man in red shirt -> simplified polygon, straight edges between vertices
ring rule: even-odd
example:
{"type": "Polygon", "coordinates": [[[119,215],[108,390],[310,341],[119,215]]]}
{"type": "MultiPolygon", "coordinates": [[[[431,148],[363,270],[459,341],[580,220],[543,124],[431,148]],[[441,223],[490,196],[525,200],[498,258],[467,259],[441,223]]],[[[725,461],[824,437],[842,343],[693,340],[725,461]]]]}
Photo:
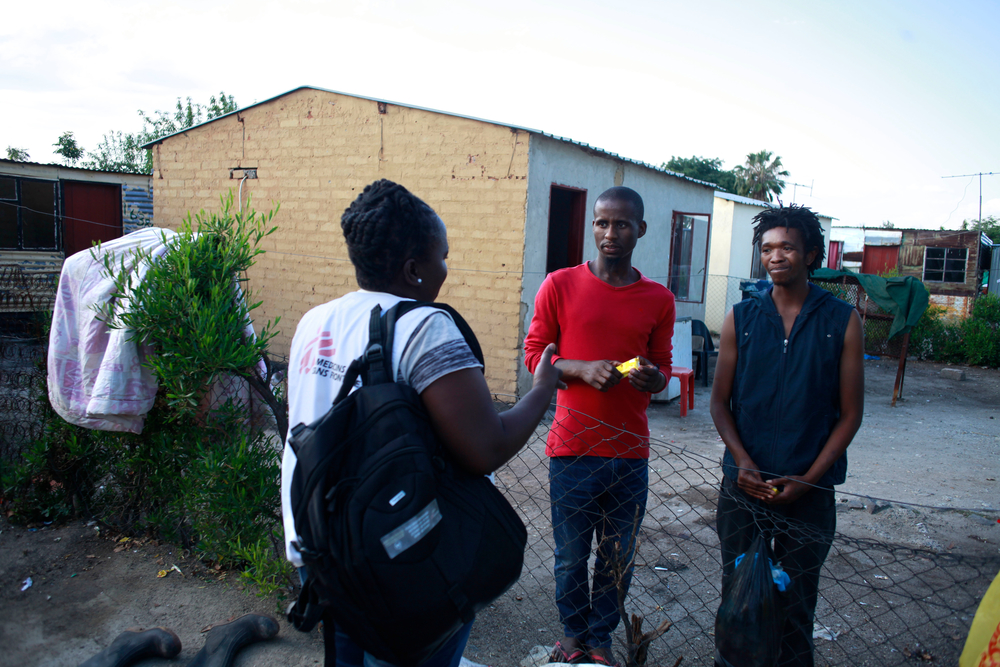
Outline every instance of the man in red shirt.
{"type": "Polygon", "coordinates": [[[556,413],[545,448],[550,460],[550,492],[555,551],[556,602],[566,635],[557,643],[552,658],[557,661],[612,663],[611,633],[618,625],[617,587],[630,585],[631,568],[620,583],[613,580],[609,563],[617,541],[626,559],[632,555],[625,550],[637,512],[640,520],[645,510],[648,480],[649,429],[646,414],[651,394],[664,390],[671,372],[671,342],[675,317],[674,297],[665,286],[645,278],[631,263],[633,250],[647,229],[642,198],[631,188],[614,187],[601,194],[595,202],[593,227],[598,259],[548,274],[536,297],[534,314],[525,343],[525,364],[533,372],[547,344],[555,342],[559,349],[552,362],[562,371],[567,388],[558,393],[556,413]],[[588,580],[587,564],[596,530],[598,549],[592,588],[588,580]],[[639,356],[639,366],[622,375],[615,366],[639,356]]]}

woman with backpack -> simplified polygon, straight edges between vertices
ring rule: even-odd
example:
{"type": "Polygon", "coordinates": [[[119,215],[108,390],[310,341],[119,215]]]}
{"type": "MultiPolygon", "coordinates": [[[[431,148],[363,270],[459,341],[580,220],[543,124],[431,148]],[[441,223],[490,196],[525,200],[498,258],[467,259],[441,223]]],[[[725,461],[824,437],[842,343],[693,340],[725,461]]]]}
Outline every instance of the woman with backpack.
{"type": "MultiPolygon", "coordinates": [[[[310,310],[300,321],[292,343],[289,364],[289,425],[311,424],[327,413],[339,392],[349,365],[363,354],[368,346],[371,311],[378,305],[383,313],[403,300],[434,302],[447,276],[448,241],[445,225],[431,208],[401,185],[382,179],[368,186],[343,214],[341,225],[360,289],[310,310]]],[[[498,469],[524,446],[545,413],[557,386],[562,387],[559,370],[550,363],[556,346],[548,346],[536,370],[532,389],[510,410],[497,414],[480,363],[450,314],[441,309],[418,306],[396,320],[391,356],[392,380],[411,386],[417,393],[436,434],[455,465],[474,475],[486,475],[498,469]]],[[[287,558],[300,569],[304,565],[291,507],[292,478],[297,456],[286,442],[282,467],[282,499],[287,558]]],[[[326,641],[335,636],[337,667],[393,667],[369,654],[339,627],[325,629],[326,641]]],[[[426,667],[457,667],[472,628],[470,620],[422,665],[426,667]]]]}

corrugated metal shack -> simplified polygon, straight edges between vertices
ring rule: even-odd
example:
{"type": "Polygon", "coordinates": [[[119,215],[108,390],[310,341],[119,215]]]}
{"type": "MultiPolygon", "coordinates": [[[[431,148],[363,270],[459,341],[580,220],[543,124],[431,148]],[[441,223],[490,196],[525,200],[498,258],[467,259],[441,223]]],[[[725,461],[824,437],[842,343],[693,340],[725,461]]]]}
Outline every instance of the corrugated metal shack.
{"type": "MultiPolygon", "coordinates": [[[[107,241],[140,228],[153,225],[152,182],[149,175],[116,173],[46,164],[0,160],[0,312],[10,314],[27,314],[50,309],[58,276],[65,257],[90,247],[97,241],[107,241]]],[[[12,324],[17,317],[4,317],[12,324]]]]}

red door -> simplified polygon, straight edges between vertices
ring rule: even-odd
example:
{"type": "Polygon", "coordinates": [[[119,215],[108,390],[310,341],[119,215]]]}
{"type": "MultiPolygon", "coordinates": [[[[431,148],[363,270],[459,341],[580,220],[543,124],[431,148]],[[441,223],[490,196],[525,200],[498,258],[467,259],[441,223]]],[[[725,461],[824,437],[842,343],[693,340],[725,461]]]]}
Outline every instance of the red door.
{"type": "Polygon", "coordinates": [[[844,242],[842,241],[830,241],[827,259],[827,268],[838,270],[842,269],[842,254],[844,242]]]}
{"type": "Polygon", "coordinates": [[[868,274],[881,274],[896,268],[898,263],[898,258],[900,246],[896,245],[890,246],[877,246],[865,245],[862,261],[861,273],[868,274]]]}
{"type": "Polygon", "coordinates": [[[122,189],[120,185],[70,181],[63,181],[63,214],[64,248],[67,257],[80,251],[89,249],[95,241],[108,241],[122,236],[122,189]]]}

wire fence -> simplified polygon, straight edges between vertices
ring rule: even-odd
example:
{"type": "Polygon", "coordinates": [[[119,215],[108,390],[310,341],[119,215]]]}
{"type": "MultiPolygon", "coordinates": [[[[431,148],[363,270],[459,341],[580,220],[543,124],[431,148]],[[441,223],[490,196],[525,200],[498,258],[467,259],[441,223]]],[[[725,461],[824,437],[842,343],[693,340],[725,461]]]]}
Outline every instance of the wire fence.
{"type": "MultiPolygon", "coordinates": [[[[977,605],[1000,565],[1000,554],[980,535],[999,518],[997,512],[931,509],[894,502],[888,506],[863,497],[852,504],[868,506],[872,533],[836,532],[830,539],[808,524],[775,513],[740,496],[731,501],[752,517],[754,526],[795,538],[803,546],[829,541],[829,553],[821,569],[815,621],[808,634],[815,644],[816,665],[905,665],[913,663],[956,664],[977,605]],[[934,526],[945,523],[951,528],[946,536],[934,526]]],[[[646,665],[672,665],[681,657],[684,665],[713,665],[716,614],[722,599],[723,561],[718,531],[721,472],[719,460],[652,437],[642,494],[644,504],[633,536],[629,519],[635,517],[634,498],[618,504],[614,488],[588,490],[591,495],[606,496],[603,508],[589,518],[599,528],[587,543],[583,571],[591,581],[596,568],[609,567],[602,588],[612,596],[615,616],[629,618],[612,631],[612,648],[624,665],[643,634],[667,627],[644,647],[646,665]],[[608,530],[601,540],[599,527],[606,517],[624,515],[626,530],[608,530]],[[632,576],[627,588],[621,584],[631,562],[632,576]]],[[[476,627],[502,633],[510,654],[488,658],[493,667],[518,667],[534,645],[552,645],[563,633],[556,587],[556,532],[571,536],[575,528],[553,513],[549,457],[545,454],[552,418],[546,418],[522,451],[496,474],[496,483],[522,517],[529,533],[522,576],[512,589],[479,615],[476,627]]],[[[44,339],[10,335],[0,338],[0,456],[13,460],[40,431],[42,410],[33,387],[44,382],[44,339]]],[[[634,440],[635,436],[584,415],[576,415],[605,442],[634,440]]],[[[594,479],[617,475],[615,459],[589,457],[597,466],[583,477],[594,479]]],[[[239,383],[221,389],[210,401],[245,395],[247,388],[239,383]]],[[[500,410],[514,398],[497,395],[500,410]]],[[[837,502],[837,515],[843,517],[849,504],[837,502]]],[[[563,599],[564,612],[573,610],[570,598],[563,599]]],[[[576,481],[569,485],[570,492],[583,485],[576,481]]]]}
{"type": "MultiPolygon", "coordinates": [[[[937,543],[924,509],[899,503],[883,504],[870,516],[886,537],[881,540],[840,533],[825,536],[816,527],[775,512],[742,496],[730,500],[753,519],[754,526],[793,538],[804,550],[825,542],[831,546],[821,570],[815,624],[806,631],[815,644],[816,665],[903,665],[915,660],[956,665],[977,604],[1000,566],[1000,556],[972,534],[997,521],[996,512],[970,516],[967,511],[950,512],[947,520],[957,531],[970,533],[965,549],[937,543]],[[901,536],[916,527],[917,540],[901,536]],[[894,536],[891,524],[906,528],[894,536]]],[[[717,523],[721,476],[721,462],[652,438],[648,463],[648,492],[636,537],[633,575],[618,616],[641,617],[642,633],[669,624],[667,632],[649,643],[647,665],[673,665],[681,656],[685,665],[713,665],[716,618],[721,599],[723,566],[717,523]]],[[[481,618],[483,623],[506,623],[512,647],[539,644],[544,636],[550,646],[564,633],[556,598],[556,534],[568,532],[552,506],[549,459],[544,454],[550,427],[541,425],[530,443],[496,475],[497,483],[522,516],[529,534],[522,577],[514,587],[481,618]]],[[[584,566],[592,581],[607,563],[598,561],[597,550],[613,555],[606,540],[616,540],[612,530],[603,544],[598,531],[587,550],[594,552],[584,566]]],[[[613,649],[624,665],[637,646],[628,640],[624,622],[613,633],[613,649]]],[[[599,525],[622,508],[614,502],[615,490],[608,487],[605,507],[593,522],[599,525]]],[[[516,650],[508,662],[490,658],[498,667],[523,664],[516,650]]],[[[563,608],[563,617],[576,611],[594,618],[595,610],[563,608]]],[[[622,578],[607,578],[619,593],[622,578]]],[[[794,551],[782,555],[787,571],[794,551]]],[[[620,556],[629,556],[627,533],[620,556]]],[[[599,466],[613,467],[613,459],[600,459],[599,466]]],[[[601,422],[600,429],[613,434],[614,427],[601,422]]],[[[838,515],[848,510],[843,501],[836,508],[838,515]]],[[[873,509],[876,502],[865,498],[864,504],[873,509]]]]}

